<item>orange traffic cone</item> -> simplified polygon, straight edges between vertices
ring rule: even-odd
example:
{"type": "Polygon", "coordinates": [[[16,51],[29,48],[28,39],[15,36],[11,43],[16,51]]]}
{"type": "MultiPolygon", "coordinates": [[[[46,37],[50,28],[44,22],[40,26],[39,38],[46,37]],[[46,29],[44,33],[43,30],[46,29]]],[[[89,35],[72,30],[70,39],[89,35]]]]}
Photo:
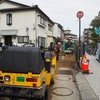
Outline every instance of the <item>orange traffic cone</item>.
{"type": "Polygon", "coordinates": [[[85,54],[83,57],[81,66],[82,72],[89,72],[89,68],[88,70],[89,67],[88,64],[89,66],[89,60],[88,62],[87,58],[85,54]]]}
{"type": "Polygon", "coordinates": [[[81,69],[83,69],[84,64],[84,60],[82,60],[81,65],[81,69]]]}
{"type": "Polygon", "coordinates": [[[86,59],[86,55],[84,55],[82,59],[81,65],[81,69],[82,69],[84,65],[84,61],[85,62],[87,58],[86,59]]]}
{"type": "Polygon", "coordinates": [[[88,66],[88,61],[84,62],[84,65],[82,70],[85,71],[89,71],[88,66]]]}

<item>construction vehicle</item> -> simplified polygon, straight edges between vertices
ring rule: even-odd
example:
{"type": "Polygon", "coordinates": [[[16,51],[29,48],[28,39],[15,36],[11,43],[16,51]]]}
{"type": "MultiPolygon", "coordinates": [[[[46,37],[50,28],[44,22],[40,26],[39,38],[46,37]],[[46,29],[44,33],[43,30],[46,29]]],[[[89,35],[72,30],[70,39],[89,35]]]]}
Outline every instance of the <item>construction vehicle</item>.
{"type": "Polygon", "coordinates": [[[48,87],[50,84],[55,82],[56,61],[56,57],[52,55],[51,55],[49,51],[44,51],[42,50],[38,47],[25,47],[27,46],[21,47],[16,47],[4,46],[0,48],[0,100],[48,100],[48,87]]]}
{"type": "Polygon", "coordinates": [[[62,51],[64,54],[68,53],[72,54],[73,52],[73,48],[71,42],[64,40],[62,42],[63,47],[62,45],[62,51]]]}

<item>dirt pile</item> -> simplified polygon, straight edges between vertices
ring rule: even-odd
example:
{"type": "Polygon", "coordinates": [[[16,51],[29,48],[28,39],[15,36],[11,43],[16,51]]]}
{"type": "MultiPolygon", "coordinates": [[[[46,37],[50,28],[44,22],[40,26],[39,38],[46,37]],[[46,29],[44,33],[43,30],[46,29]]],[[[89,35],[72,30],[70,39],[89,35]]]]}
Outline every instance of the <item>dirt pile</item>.
{"type": "MultiPolygon", "coordinates": [[[[70,68],[74,68],[75,66],[75,61],[76,63],[74,54],[67,54],[64,56],[64,60],[61,60],[57,61],[57,67],[63,67],[70,68]]],[[[61,59],[61,55],[59,58],[61,59]]]]}

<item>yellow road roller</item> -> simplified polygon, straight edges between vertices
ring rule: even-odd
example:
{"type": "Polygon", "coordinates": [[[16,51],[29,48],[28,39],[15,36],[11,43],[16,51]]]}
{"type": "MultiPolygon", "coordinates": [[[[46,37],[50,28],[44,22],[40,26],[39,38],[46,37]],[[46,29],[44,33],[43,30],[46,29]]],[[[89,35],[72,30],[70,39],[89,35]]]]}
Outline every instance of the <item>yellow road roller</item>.
{"type": "Polygon", "coordinates": [[[51,53],[46,51],[42,51],[41,53],[41,49],[38,47],[17,47],[3,46],[2,48],[1,46],[0,57],[0,100],[48,100],[48,87],[52,82],[54,85],[55,80],[56,64],[56,57],[51,55],[51,53]],[[4,98],[6,99],[1,99],[4,98]]]}

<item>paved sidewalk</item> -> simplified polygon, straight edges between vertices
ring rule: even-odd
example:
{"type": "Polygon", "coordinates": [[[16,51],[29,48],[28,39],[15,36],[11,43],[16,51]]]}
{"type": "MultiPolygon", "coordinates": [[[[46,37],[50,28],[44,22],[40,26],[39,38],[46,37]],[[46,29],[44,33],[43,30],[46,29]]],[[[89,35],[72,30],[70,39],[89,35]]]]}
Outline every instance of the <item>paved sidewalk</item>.
{"type": "Polygon", "coordinates": [[[93,72],[93,74],[85,75],[87,74],[84,75],[88,82],[91,87],[97,96],[99,100],[100,100],[100,63],[97,61],[95,56],[91,55],[90,55],[86,53],[87,57],[89,60],[89,71],[92,72],[93,72]]]}
{"type": "MultiPolygon", "coordinates": [[[[59,74],[56,75],[56,81],[54,85],[53,86],[52,93],[51,96],[52,94],[51,100],[80,100],[80,96],[76,85],[73,81],[72,75],[67,75],[63,73],[59,73],[59,74]]],[[[61,72],[67,71],[65,72],[72,70],[69,68],[64,68],[62,67],[58,69],[60,72],[63,71],[61,72]]]]}
{"type": "Polygon", "coordinates": [[[80,94],[81,100],[98,100],[97,96],[96,95],[90,86],[84,75],[80,72],[76,75],[76,81],[78,89],[80,94]]]}

